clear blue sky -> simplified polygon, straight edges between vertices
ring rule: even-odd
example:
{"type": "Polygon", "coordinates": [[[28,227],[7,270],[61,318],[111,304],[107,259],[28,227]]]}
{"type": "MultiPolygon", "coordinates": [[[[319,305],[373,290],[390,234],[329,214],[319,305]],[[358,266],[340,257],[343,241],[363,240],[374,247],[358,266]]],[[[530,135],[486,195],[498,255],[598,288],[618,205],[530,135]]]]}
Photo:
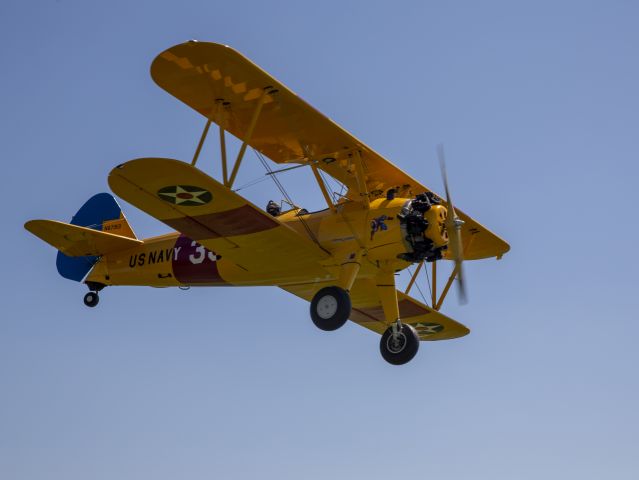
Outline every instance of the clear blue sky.
{"type": "MultiPolygon", "coordinates": [[[[449,479],[637,479],[639,474],[638,286],[636,275],[639,79],[639,6],[632,1],[286,2],[169,2],[3,1],[0,5],[1,96],[0,122],[5,208],[2,235],[0,347],[0,478],[9,480],[222,479],[428,478],[449,479]],[[191,38],[230,44],[392,161],[441,193],[435,144],[446,143],[450,181],[460,207],[512,243],[512,251],[501,261],[467,263],[470,304],[461,308],[451,296],[443,310],[473,329],[468,338],[424,345],[413,362],[401,368],[389,366],[379,357],[377,336],[353,324],[330,334],[312,326],[306,303],[275,288],[195,289],[108,288],[93,311],[82,304],[85,287],[57,276],[54,250],[26,232],[21,225],[30,218],[68,219],[90,195],[107,190],[106,177],[112,166],[139,156],[192,157],[204,120],[155,86],[148,73],[151,60],[163,49],[191,38]]],[[[308,176],[281,176],[298,204],[322,205],[308,176]]],[[[126,204],[125,211],[140,237],[167,231],[163,225],[126,204]]],[[[279,196],[271,183],[263,182],[245,193],[260,205],[279,196]]],[[[255,160],[241,171],[240,184],[261,176],[261,168],[255,160]]],[[[218,168],[214,141],[203,154],[203,168],[218,168]]]]}

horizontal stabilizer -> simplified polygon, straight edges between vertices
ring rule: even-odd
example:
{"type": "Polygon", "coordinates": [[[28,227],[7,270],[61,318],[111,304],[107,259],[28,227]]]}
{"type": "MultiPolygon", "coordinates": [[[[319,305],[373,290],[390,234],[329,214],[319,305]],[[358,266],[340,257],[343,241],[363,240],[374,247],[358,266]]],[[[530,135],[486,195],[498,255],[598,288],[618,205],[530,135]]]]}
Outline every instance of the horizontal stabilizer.
{"type": "Polygon", "coordinates": [[[139,240],[66,223],[52,220],[31,220],[24,225],[27,230],[68,256],[76,257],[81,256],[100,256],[135,247],[144,243],[139,240]]]}

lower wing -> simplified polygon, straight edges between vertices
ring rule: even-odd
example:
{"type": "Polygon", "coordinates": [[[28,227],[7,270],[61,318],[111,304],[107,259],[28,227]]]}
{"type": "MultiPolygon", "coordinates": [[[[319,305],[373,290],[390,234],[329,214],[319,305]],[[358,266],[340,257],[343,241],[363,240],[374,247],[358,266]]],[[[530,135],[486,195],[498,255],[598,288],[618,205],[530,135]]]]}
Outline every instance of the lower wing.
{"type": "MultiPolygon", "coordinates": [[[[401,321],[414,327],[418,333],[421,340],[429,341],[453,339],[467,335],[470,331],[467,327],[435,310],[421,302],[399,291],[397,291],[398,303],[401,321]]],[[[350,292],[352,305],[351,320],[360,325],[381,334],[389,327],[384,318],[383,310],[373,279],[357,279],[350,292]]],[[[281,287],[285,290],[308,301],[312,299],[315,293],[329,284],[325,283],[302,284],[281,287]]]]}

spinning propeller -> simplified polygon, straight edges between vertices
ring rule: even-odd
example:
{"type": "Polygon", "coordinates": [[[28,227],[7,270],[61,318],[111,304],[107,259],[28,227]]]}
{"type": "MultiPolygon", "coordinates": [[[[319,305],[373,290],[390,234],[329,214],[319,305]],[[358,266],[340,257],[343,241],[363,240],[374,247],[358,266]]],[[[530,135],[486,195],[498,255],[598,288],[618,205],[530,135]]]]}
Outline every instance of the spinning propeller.
{"type": "Polygon", "coordinates": [[[459,218],[454,209],[448,185],[446,169],[444,149],[442,144],[437,145],[437,153],[439,160],[446,197],[446,206],[448,211],[446,219],[446,228],[449,238],[449,249],[452,255],[457,273],[459,300],[462,304],[467,303],[466,291],[463,279],[464,278],[462,265],[463,259],[463,245],[461,231],[464,221],[459,218]]]}

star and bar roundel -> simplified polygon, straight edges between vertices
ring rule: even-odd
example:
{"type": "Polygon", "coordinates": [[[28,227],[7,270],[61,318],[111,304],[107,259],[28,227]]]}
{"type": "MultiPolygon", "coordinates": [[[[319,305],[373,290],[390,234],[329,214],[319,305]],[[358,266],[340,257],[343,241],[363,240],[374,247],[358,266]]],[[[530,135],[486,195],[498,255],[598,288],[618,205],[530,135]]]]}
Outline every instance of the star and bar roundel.
{"type": "Polygon", "coordinates": [[[424,336],[433,335],[440,332],[444,329],[443,325],[435,323],[429,323],[422,322],[413,324],[412,325],[416,330],[419,336],[424,336]]]}
{"type": "Polygon", "coordinates": [[[211,193],[207,190],[200,187],[189,185],[174,185],[164,187],[157,191],[157,195],[163,200],[176,205],[185,206],[197,206],[209,203],[213,198],[211,193]]]}

